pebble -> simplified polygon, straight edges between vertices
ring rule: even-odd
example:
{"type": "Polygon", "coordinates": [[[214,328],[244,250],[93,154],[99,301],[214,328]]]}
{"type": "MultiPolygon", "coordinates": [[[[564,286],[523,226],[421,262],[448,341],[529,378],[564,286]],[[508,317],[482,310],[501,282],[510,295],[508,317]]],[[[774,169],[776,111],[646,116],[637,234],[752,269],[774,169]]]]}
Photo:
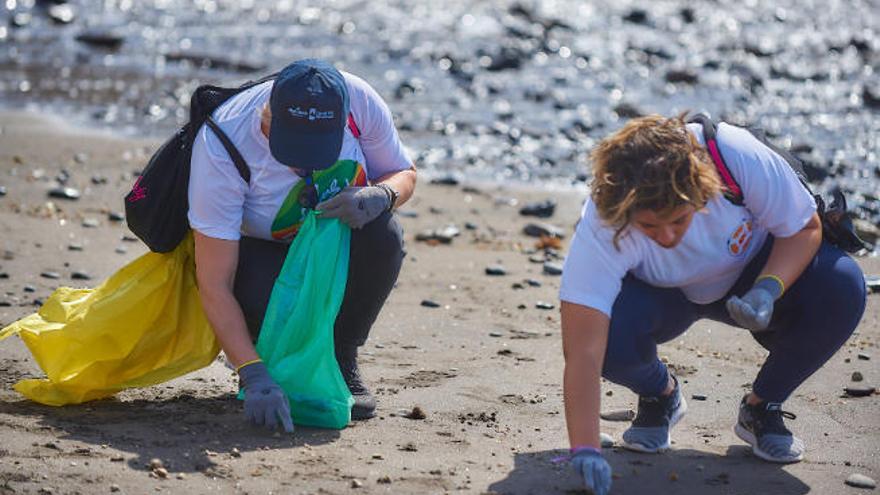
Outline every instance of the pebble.
{"type": "Polygon", "coordinates": [[[540,301],[538,301],[534,306],[538,309],[547,310],[551,310],[555,308],[555,305],[551,303],[540,301]]]}
{"type": "Polygon", "coordinates": [[[88,219],[84,219],[82,223],[82,227],[89,228],[96,228],[100,226],[100,222],[96,219],[92,218],[86,218],[88,219]]]}
{"type": "Polygon", "coordinates": [[[507,274],[506,270],[503,266],[499,265],[492,265],[485,268],[485,274],[492,276],[502,276],[507,274]]]}
{"type": "Polygon", "coordinates": [[[26,285],[23,287],[23,291],[27,293],[31,293],[36,292],[36,288],[34,286],[30,285],[26,285]]]}
{"type": "Polygon", "coordinates": [[[93,185],[100,185],[107,184],[108,180],[107,177],[100,175],[95,175],[91,177],[91,181],[93,185]]]}
{"type": "Polygon", "coordinates": [[[91,275],[84,271],[74,271],[71,275],[71,279],[76,280],[91,280],[91,275]]]}
{"type": "Polygon", "coordinates": [[[74,188],[68,187],[60,187],[52,189],[48,192],[49,197],[65,199],[70,200],[78,200],[81,196],[80,191],[74,188]]]}
{"type": "Polygon", "coordinates": [[[541,287],[542,283],[540,281],[533,279],[525,279],[525,281],[529,286],[534,287],[541,287]]]}
{"type": "Polygon", "coordinates": [[[608,434],[604,433],[600,433],[600,446],[603,448],[610,448],[614,446],[614,439],[608,434]]]}
{"type": "Polygon", "coordinates": [[[108,215],[108,220],[114,222],[120,222],[126,219],[124,213],[118,212],[109,212],[108,215]]]}
{"type": "Polygon", "coordinates": [[[546,260],[544,255],[540,254],[536,254],[529,257],[529,261],[536,264],[541,263],[541,264],[545,262],[546,260]]]}
{"type": "Polygon", "coordinates": [[[617,422],[621,422],[632,421],[635,416],[635,412],[631,409],[623,409],[621,410],[615,410],[606,412],[602,412],[600,415],[601,419],[608,421],[617,422]]]}
{"type": "MultiPolygon", "coordinates": [[[[88,45],[111,50],[116,50],[123,44],[124,37],[116,33],[108,31],[88,30],[80,33],[74,38],[78,41],[88,45]]],[[[78,163],[84,163],[85,157],[81,160],[77,160],[78,163]]],[[[81,155],[86,156],[78,152],[77,157],[81,155]]]]}
{"type": "Polygon", "coordinates": [[[7,188],[4,186],[0,186],[0,197],[5,196],[7,193],[7,188]]]}
{"type": "Polygon", "coordinates": [[[49,17],[57,24],[69,24],[73,22],[76,16],[76,13],[74,9],[71,5],[64,3],[56,4],[50,6],[47,11],[49,17]]]}
{"type": "Polygon", "coordinates": [[[864,397],[872,395],[875,391],[875,387],[845,387],[844,391],[848,397],[864,397]]]}
{"type": "Polygon", "coordinates": [[[845,480],[845,484],[855,487],[860,488],[872,489],[876,488],[876,484],[875,480],[867,476],[857,473],[853,473],[845,480]]]}
{"type": "Polygon", "coordinates": [[[423,420],[427,418],[425,411],[419,406],[414,406],[412,410],[403,416],[409,419],[416,420],[423,420]]]}
{"type": "Polygon", "coordinates": [[[77,243],[73,243],[68,245],[67,249],[70,251],[83,251],[85,247],[81,244],[77,243]]]}
{"type": "Polygon", "coordinates": [[[41,277],[49,279],[60,279],[61,275],[57,272],[51,271],[45,271],[40,273],[41,277]]]}
{"type": "Polygon", "coordinates": [[[690,397],[694,400],[701,401],[705,401],[707,400],[707,396],[706,395],[698,394],[692,394],[692,397],[690,397]]]}
{"type": "Polygon", "coordinates": [[[459,179],[451,175],[441,177],[437,177],[431,180],[429,183],[437,185],[455,186],[460,183],[459,179]]]}
{"type": "Polygon", "coordinates": [[[393,483],[390,477],[386,475],[382,476],[377,479],[377,483],[382,484],[389,484],[393,483]]]}
{"type": "Polygon", "coordinates": [[[541,218],[548,218],[553,216],[557,203],[553,200],[548,198],[548,200],[526,204],[519,211],[520,215],[527,216],[533,216],[541,218]]]}
{"type": "Polygon", "coordinates": [[[357,479],[352,479],[351,484],[351,488],[353,488],[355,489],[363,487],[363,482],[357,479]]]}
{"type": "Polygon", "coordinates": [[[111,492],[119,492],[121,488],[120,487],[118,484],[111,484],[110,487],[109,486],[111,492]]]}
{"type": "Polygon", "coordinates": [[[438,303],[432,300],[431,300],[426,299],[421,301],[421,306],[431,308],[439,308],[441,305],[438,303]]]}
{"type": "Polygon", "coordinates": [[[148,467],[152,470],[165,467],[164,466],[163,461],[158,458],[154,458],[149,461],[148,467]]]}
{"type": "Polygon", "coordinates": [[[862,373],[856,371],[852,373],[851,380],[854,382],[860,382],[864,380],[862,373]]]}
{"type": "Polygon", "coordinates": [[[530,223],[523,227],[523,233],[528,236],[535,237],[549,236],[550,237],[564,238],[564,233],[560,228],[551,224],[543,223],[530,223]]]}
{"type": "Polygon", "coordinates": [[[870,355],[869,355],[865,353],[860,353],[856,356],[861,360],[871,360],[870,355]]]}
{"type": "Polygon", "coordinates": [[[563,271],[563,266],[561,263],[551,262],[545,262],[543,265],[543,273],[550,275],[562,275],[563,271]]]}
{"type": "Polygon", "coordinates": [[[127,249],[124,247],[120,246],[116,248],[115,247],[115,252],[119,254],[125,254],[127,253],[127,249]]]}

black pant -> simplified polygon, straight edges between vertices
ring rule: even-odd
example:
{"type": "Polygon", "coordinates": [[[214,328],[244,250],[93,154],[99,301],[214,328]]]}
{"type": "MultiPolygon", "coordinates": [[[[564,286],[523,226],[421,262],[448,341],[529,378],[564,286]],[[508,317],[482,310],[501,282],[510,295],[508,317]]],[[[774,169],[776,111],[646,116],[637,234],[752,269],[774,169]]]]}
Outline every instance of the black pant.
{"type": "MultiPolygon", "coordinates": [[[[404,258],[402,229],[396,218],[390,213],[386,212],[360,229],[352,229],[350,259],[345,295],[335,322],[334,335],[337,354],[350,356],[356,354],[357,347],[363,345],[367,339],[369,332],[396,281],[404,258]]],[[[239,257],[233,292],[242,309],[251,336],[256,341],[259,333],[274,283],[281,269],[290,244],[243,236],[239,243],[239,257]]]]}

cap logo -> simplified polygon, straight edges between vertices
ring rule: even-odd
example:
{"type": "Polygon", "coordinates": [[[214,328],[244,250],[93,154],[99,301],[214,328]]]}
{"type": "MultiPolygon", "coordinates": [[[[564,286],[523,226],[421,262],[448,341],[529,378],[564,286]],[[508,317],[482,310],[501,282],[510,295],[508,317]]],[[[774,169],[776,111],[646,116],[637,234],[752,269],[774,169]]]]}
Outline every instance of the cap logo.
{"type": "Polygon", "coordinates": [[[288,107],[288,113],[292,116],[296,118],[306,119],[310,121],[321,120],[335,119],[335,111],[320,111],[315,108],[311,108],[307,111],[303,110],[299,107],[288,107]]]}

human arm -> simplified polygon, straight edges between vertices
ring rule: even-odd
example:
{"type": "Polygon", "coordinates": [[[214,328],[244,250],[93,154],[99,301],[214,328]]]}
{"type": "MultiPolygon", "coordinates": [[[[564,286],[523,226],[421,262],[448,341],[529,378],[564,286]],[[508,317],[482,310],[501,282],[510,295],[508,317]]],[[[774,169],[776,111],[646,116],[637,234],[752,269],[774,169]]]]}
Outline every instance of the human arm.
{"type": "Polygon", "coordinates": [[[564,358],[565,362],[563,388],[567,429],[572,452],[571,461],[573,467],[581,477],[587,489],[597,494],[606,494],[611,487],[611,468],[601,455],[599,433],[599,414],[601,398],[601,372],[608,338],[609,318],[604,313],[592,308],[563,301],[561,305],[561,318],[564,358]]]}

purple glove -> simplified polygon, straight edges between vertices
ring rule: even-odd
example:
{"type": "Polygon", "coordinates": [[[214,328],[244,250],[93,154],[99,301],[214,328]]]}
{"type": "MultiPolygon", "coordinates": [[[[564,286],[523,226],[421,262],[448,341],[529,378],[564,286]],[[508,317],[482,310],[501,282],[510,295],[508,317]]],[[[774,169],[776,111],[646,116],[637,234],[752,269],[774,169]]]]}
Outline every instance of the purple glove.
{"type": "Polygon", "coordinates": [[[268,373],[266,366],[261,362],[254,362],[239,369],[238,373],[241,379],[244,391],[244,399],[245,413],[248,420],[254,424],[274,430],[280,425],[285,431],[290,433],[294,431],[288,400],[284,392],[268,373]]]}
{"type": "Polygon", "coordinates": [[[387,191],[381,187],[373,186],[365,187],[348,187],[333,197],[316,205],[315,209],[320,211],[320,218],[338,218],[351,228],[359,229],[389,209],[391,205],[391,197],[387,191]]]}
{"type": "Polygon", "coordinates": [[[782,296],[783,290],[781,282],[774,277],[765,277],[759,279],[749,291],[741,299],[733,295],[726,303],[726,307],[732,319],[741,326],[755,332],[766,330],[772,318],[775,300],[782,296]]]}

